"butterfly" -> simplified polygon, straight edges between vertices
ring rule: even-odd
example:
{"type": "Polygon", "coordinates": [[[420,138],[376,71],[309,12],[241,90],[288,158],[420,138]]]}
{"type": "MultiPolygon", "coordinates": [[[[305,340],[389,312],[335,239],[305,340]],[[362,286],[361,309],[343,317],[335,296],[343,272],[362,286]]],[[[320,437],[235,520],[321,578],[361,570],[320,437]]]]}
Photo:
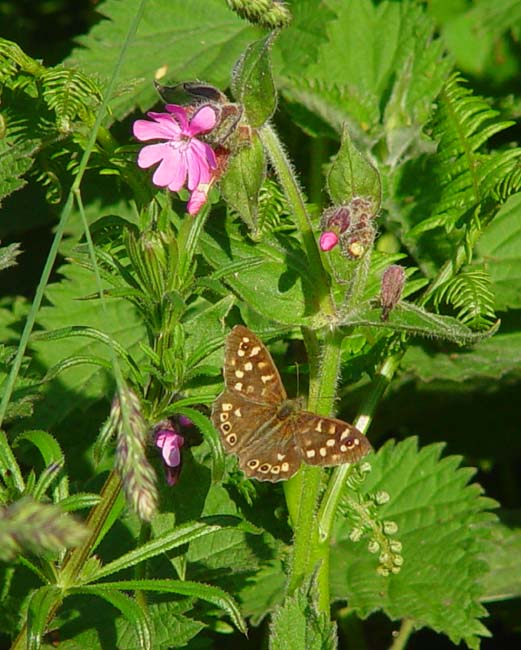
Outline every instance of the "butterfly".
{"type": "Polygon", "coordinates": [[[238,456],[239,465],[246,475],[261,481],[275,482],[288,479],[296,473],[302,462],[312,465],[329,466],[356,462],[369,453],[372,448],[366,437],[353,425],[338,419],[320,416],[300,408],[299,400],[289,400],[275,364],[268,350],[259,338],[245,326],[236,325],[226,339],[224,370],[225,389],[214,402],[212,410],[212,421],[221,436],[225,450],[238,456]]]}

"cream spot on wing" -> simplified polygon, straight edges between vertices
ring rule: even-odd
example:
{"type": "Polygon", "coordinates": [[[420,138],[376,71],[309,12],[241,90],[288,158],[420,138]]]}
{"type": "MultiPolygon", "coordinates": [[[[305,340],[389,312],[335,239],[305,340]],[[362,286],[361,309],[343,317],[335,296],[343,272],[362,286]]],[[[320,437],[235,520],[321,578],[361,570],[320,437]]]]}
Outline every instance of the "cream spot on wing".
{"type": "Polygon", "coordinates": [[[348,451],[348,447],[346,445],[342,445],[341,444],[340,449],[342,452],[346,452],[348,451]]]}
{"type": "Polygon", "coordinates": [[[307,450],[306,453],[307,458],[314,458],[316,454],[316,451],[313,449],[309,450],[307,450]]]}
{"type": "Polygon", "coordinates": [[[229,418],[229,413],[225,412],[221,412],[223,413],[220,413],[220,421],[223,422],[227,421],[229,418]]]}
{"type": "Polygon", "coordinates": [[[249,361],[244,364],[244,369],[249,372],[250,371],[253,369],[253,365],[252,362],[249,361]]]}
{"type": "Polygon", "coordinates": [[[360,440],[357,438],[356,437],[353,441],[353,443],[356,447],[357,446],[360,444],[360,440]]]}
{"type": "Polygon", "coordinates": [[[284,472],[287,472],[289,469],[289,463],[287,462],[283,462],[281,466],[281,470],[284,472]]]}
{"type": "Polygon", "coordinates": [[[274,465],[276,466],[272,466],[271,471],[272,474],[279,474],[281,469],[279,465],[274,465]]]}
{"type": "Polygon", "coordinates": [[[239,348],[237,351],[237,355],[240,357],[244,357],[245,355],[245,351],[239,348]]]}
{"type": "Polygon", "coordinates": [[[322,425],[323,421],[321,420],[320,419],[315,428],[315,431],[320,432],[322,432],[322,425]]]}
{"type": "Polygon", "coordinates": [[[238,391],[242,391],[243,385],[243,383],[242,382],[238,382],[234,385],[234,389],[238,391]]]}
{"type": "Polygon", "coordinates": [[[268,375],[265,375],[261,376],[261,379],[263,383],[267,383],[267,382],[272,380],[274,377],[273,373],[268,375]]]}
{"type": "Polygon", "coordinates": [[[333,423],[331,423],[328,428],[328,433],[331,434],[335,433],[336,427],[337,426],[333,423]]]}
{"type": "Polygon", "coordinates": [[[235,416],[238,417],[242,417],[241,409],[239,408],[237,408],[234,412],[235,416]]]}
{"type": "Polygon", "coordinates": [[[326,443],[327,446],[330,447],[334,446],[336,444],[336,440],[333,438],[331,438],[327,440],[326,443]]]}
{"type": "Polygon", "coordinates": [[[333,453],[331,457],[334,462],[336,462],[339,458],[339,454],[335,453],[334,455],[333,453]]]}
{"type": "Polygon", "coordinates": [[[286,456],[286,454],[277,453],[277,460],[280,461],[284,460],[284,459],[286,456]]]}
{"type": "Polygon", "coordinates": [[[259,352],[260,352],[261,348],[260,346],[254,346],[251,350],[249,356],[250,357],[256,356],[259,352]]]}
{"type": "Polygon", "coordinates": [[[231,403],[224,403],[221,405],[222,411],[228,411],[232,410],[233,406],[231,403]]]}
{"type": "Polygon", "coordinates": [[[244,336],[243,338],[242,336],[242,341],[245,343],[247,343],[251,340],[248,337],[244,336]]]}
{"type": "Polygon", "coordinates": [[[327,455],[327,451],[326,447],[321,447],[319,451],[320,455],[323,457],[325,457],[327,455]]]}
{"type": "Polygon", "coordinates": [[[258,366],[259,370],[262,370],[269,367],[270,364],[268,362],[264,361],[261,361],[257,363],[257,368],[258,366]]]}
{"type": "Polygon", "coordinates": [[[235,366],[236,364],[236,359],[234,358],[232,358],[230,362],[232,366],[235,366]]]}
{"type": "Polygon", "coordinates": [[[346,438],[350,435],[350,431],[347,427],[342,433],[340,437],[340,440],[344,440],[346,438]]]}
{"type": "Polygon", "coordinates": [[[240,379],[242,379],[244,376],[244,372],[241,370],[236,370],[235,372],[235,376],[240,379]]]}
{"type": "Polygon", "coordinates": [[[255,389],[253,385],[248,385],[245,392],[249,394],[254,393],[255,389]]]}

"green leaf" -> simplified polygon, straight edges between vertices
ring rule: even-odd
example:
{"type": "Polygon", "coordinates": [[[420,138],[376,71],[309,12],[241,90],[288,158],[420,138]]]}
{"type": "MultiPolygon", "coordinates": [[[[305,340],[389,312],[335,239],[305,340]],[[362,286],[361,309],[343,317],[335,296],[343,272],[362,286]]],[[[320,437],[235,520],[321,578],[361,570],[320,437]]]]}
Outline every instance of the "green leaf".
{"type": "Polygon", "coordinates": [[[351,139],[348,128],[344,127],[342,135],[341,146],[330,168],[327,179],[328,191],[334,204],[339,205],[348,203],[356,196],[370,197],[374,205],[374,214],[378,212],[381,200],[381,186],[379,173],[363,154],[355,146],[351,139]]]}
{"type": "Polygon", "coordinates": [[[259,195],[266,173],[266,164],[263,147],[257,134],[253,132],[251,145],[242,148],[231,157],[224,176],[220,182],[220,190],[223,198],[232,209],[238,213],[253,233],[257,235],[258,205],[259,195]]]}
{"type": "Polygon", "coordinates": [[[477,250],[489,273],[495,290],[495,305],[497,310],[516,309],[521,308],[521,194],[515,194],[509,198],[499,211],[492,222],[485,230],[478,243],[477,250]]]}
{"type": "Polygon", "coordinates": [[[136,601],[127,595],[120,592],[118,588],[113,585],[109,586],[101,585],[88,585],[90,586],[74,587],[69,589],[69,593],[74,594],[85,594],[97,596],[103,599],[118,609],[129,622],[135,627],[139,643],[138,647],[142,650],[152,650],[153,644],[153,632],[146,613],[136,601]]]}
{"type": "Polygon", "coordinates": [[[63,593],[59,588],[53,585],[41,587],[34,592],[31,596],[29,602],[27,618],[27,650],[38,650],[41,644],[41,639],[46,630],[48,617],[51,611],[63,598],[63,593]]]}
{"type": "Polygon", "coordinates": [[[277,95],[272,75],[270,51],[274,39],[275,31],[266,37],[251,44],[241,56],[234,67],[232,74],[231,90],[235,99],[243,105],[248,122],[253,128],[258,128],[271,118],[276,108],[277,100],[277,95]]]}
{"type": "Polygon", "coordinates": [[[175,593],[205,600],[217,606],[228,614],[234,624],[241,632],[246,633],[246,624],[240,612],[238,605],[230,595],[220,588],[193,581],[161,580],[135,580],[121,581],[110,583],[103,583],[102,587],[130,590],[157,591],[163,593],[175,593]]]}
{"type": "MultiPolygon", "coordinates": [[[[129,113],[136,105],[145,110],[158,100],[152,82],[155,78],[163,82],[202,79],[222,89],[228,85],[230,69],[248,43],[260,35],[262,30],[248,25],[227,8],[221,0],[193,0],[188,4],[183,0],[148,0],[143,17],[122,66],[119,77],[121,91],[114,99],[111,105],[115,118],[129,113]]],[[[114,67],[113,53],[125,39],[139,4],[139,0],[130,0],[123,5],[117,0],[107,0],[99,9],[105,19],[98,22],[87,35],[77,38],[80,45],[66,61],[67,66],[80,68],[84,73],[108,79],[114,67]]]]}
{"type": "Polygon", "coordinates": [[[283,604],[277,608],[273,614],[270,633],[270,650],[285,650],[289,648],[312,650],[335,650],[337,646],[336,625],[330,621],[328,616],[318,611],[316,604],[316,598],[306,583],[292,595],[286,598],[283,604]]]}
{"type": "Polygon", "coordinates": [[[499,322],[485,332],[475,332],[453,317],[428,312],[422,308],[402,300],[392,311],[386,321],[381,321],[381,309],[363,309],[346,314],[342,319],[342,324],[352,326],[368,326],[382,328],[388,328],[417,336],[422,336],[432,338],[438,338],[462,344],[476,343],[495,334],[499,327],[499,322]]]}
{"type": "Polygon", "coordinates": [[[478,620],[486,614],[479,601],[484,591],[480,581],[487,572],[487,566],[481,557],[488,548],[491,526],[495,518],[488,510],[495,506],[495,502],[482,496],[482,488],[476,484],[468,484],[475,470],[460,467],[461,457],[452,456],[439,460],[443,445],[437,444],[418,450],[415,437],[398,444],[389,441],[371,460],[372,470],[361,487],[364,494],[385,491],[390,495],[390,502],[379,507],[379,518],[397,523],[397,538],[402,544],[403,566],[398,574],[384,577],[377,574],[378,557],[369,553],[364,542],[351,542],[345,520],[340,520],[331,559],[331,590],[334,598],[347,599],[350,607],[364,617],[381,608],[393,620],[410,619],[416,628],[427,626],[446,635],[456,644],[463,640],[470,648],[478,649],[478,636],[488,635],[488,631],[478,620]]]}
{"type": "Polygon", "coordinates": [[[207,232],[201,237],[201,251],[208,263],[215,268],[214,278],[222,278],[239,297],[261,314],[277,322],[295,325],[309,322],[308,313],[315,313],[314,290],[310,283],[308,270],[304,262],[304,257],[299,249],[291,245],[291,240],[287,240],[288,247],[284,249],[273,239],[257,243],[246,240],[237,226],[227,221],[226,233],[216,219],[207,225],[207,232]]]}
{"type": "Polygon", "coordinates": [[[452,381],[460,384],[475,379],[489,379],[498,380],[502,377],[511,374],[518,377],[521,366],[521,333],[517,332],[509,333],[500,333],[481,342],[477,348],[441,350],[427,346],[421,347],[414,345],[409,347],[401,363],[402,369],[426,383],[436,379],[452,381]]]}
{"type": "MultiPolygon", "coordinates": [[[[100,568],[98,572],[89,577],[90,582],[96,581],[113,573],[126,569],[139,563],[199,538],[220,530],[222,526],[217,524],[211,525],[201,522],[189,522],[178,527],[173,531],[160,536],[134,550],[127,553],[100,568]]],[[[226,525],[231,525],[232,521],[230,517],[226,525]]],[[[236,525],[241,520],[235,519],[236,525]]]]}
{"type": "MultiPolygon", "coordinates": [[[[47,467],[55,465],[61,468],[65,463],[65,459],[59,444],[54,437],[47,432],[43,431],[28,431],[18,435],[14,442],[15,448],[20,440],[26,440],[32,443],[40,452],[47,467]]],[[[62,476],[54,491],[54,500],[55,502],[64,500],[68,495],[68,480],[66,476],[62,476]]],[[[34,495],[37,500],[45,494],[45,490],[39,495],[34,495]]]]}
{"type": "Polygon", "coordinates": [[[482,602],[491,602],[521,597],[521,528],[499,523],[492,527],[492,534],[489,552],[485,556],[490,570],[482,577],[481,582],[483,591],[482,602]]]}

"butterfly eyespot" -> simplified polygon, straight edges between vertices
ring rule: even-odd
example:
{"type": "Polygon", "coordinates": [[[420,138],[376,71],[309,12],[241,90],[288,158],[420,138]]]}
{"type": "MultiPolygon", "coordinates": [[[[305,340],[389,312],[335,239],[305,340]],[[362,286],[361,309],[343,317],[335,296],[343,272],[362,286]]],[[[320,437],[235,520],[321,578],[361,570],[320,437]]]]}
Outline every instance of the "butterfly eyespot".
{"type": "Polygon", "coordinates": [[[227,421],[229,418],[229,413],[225,412],[221,412],[223,413],[220,413],[220,421],[223,422],[227,421]]]}
{"type": "Polygon", "coordinates": [[[289,463],[287,462],[283,462],[281,466],[281,470],[282,472],[286,472],[289,471],[289,463]]]}
{"type": "Polygon", "coordinates": [[[222,411],[231,411],[233,407],[234,406],[230,403],[224,403],[221,405],[222,411]]]}
{"type": "Polygon", "coordinates": [[[280,466],[276,465],[274,466],[272,466],[271,471],[272,474],[279,474],[281,469],[280,466]]]}
{"type": "Polygon", "coordinates": [[[251,469],[255,469],[259,466],[260,462],[260,461],[256,459],[251,459],[253,460],[248,461],[247,466],[251,469]]]}
{"type": "Polygon", "coordinates": [[[237,436],[233,433],[232,433],[227,436],[226,437],[226,441],[229,443],[227,444],[234,445],[237,441],[237,436]]]}
{"type": "Polygon", "coordinates": [[[266,463],[259,467],[259,471],[263,473],[268,473],[271,467],[272,466],[266,463]]]}
{"type": "Polygon", "coordinates": [[[224,422],[221,426],[221,431],[226,434],[227,433],[231,431],[232,427],[231,423],[229,422],[224,422]]]}

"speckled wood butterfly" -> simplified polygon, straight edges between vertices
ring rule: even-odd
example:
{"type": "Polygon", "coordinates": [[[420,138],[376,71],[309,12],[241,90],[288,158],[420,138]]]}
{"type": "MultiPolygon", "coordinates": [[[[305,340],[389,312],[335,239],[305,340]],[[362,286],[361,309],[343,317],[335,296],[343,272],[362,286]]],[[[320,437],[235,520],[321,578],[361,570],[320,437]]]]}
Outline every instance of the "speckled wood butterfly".
{"type": "Polygon", "coordinates": [[[296,473],[302,462],[312,465],[329,466],[356,462],[370,452],[371,446],[364,435],[352,425],[338,419],[323,417],[301,409],[298,400],[289,400],[277,369],[269,352],[257,336],[246,327],[238,325],[233,328],[226,341],[224,371],[225,391],[215,400],[212,411],[212,421],[221,435],[226,451],[237,454],[240,466],[247,476],[263,481],[275,482],[288,479],[296,473]]]}

